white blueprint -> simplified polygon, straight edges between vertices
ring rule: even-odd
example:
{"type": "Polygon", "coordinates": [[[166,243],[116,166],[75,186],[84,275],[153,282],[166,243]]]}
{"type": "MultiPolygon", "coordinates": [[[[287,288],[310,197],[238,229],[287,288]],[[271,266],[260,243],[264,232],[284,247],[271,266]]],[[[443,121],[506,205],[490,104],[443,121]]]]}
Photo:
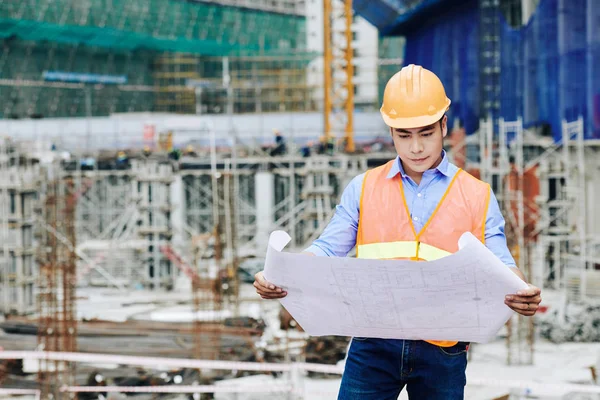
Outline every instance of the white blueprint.
{"type": "Polygon", "coordinates": [[[519,278],[470,233],[464,233],[459,242],[460,251],[441,259],[428,262],[397,260],[378,260],[332,257],[314,257],[302,254],[281,252],[290,239],[284,231],[276,231],[271,234],[266,257],[264,276],[268,281],[285,289],[288,295],[280,301],[307,333],[314,336],[332,335],[400,339],[447,340],[475,342],[486,342],[492,339],[514,312],[504,304],[505,295],[514,293],[528,286],[519,278]]]}

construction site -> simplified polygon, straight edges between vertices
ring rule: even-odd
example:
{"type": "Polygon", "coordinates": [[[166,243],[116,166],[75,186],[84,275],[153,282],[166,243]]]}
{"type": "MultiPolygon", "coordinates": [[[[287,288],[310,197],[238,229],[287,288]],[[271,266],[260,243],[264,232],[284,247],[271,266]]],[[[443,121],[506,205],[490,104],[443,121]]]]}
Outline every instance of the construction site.
{"type": "Polygon", "coordinates": [[[491,343],[471,345],[465,399],[600,399],[600,214],[595,209],[600,182],[600,10],[594,0],[102,0],[2,0],[0,4],[0,371],[0,398],[47,399],[278,399],[335,400],[351,337],[309,337],[277,301],[262,300],[252,285],[255,273],[262,270],[270,232],[282,229],[293,238],[286,251],[301,252],[317,239],[333,215],[345,187],[356,176],[396,157],[393,141],[379,111],[386,81],[406,64],[419,64],[438,74],[451,101],[444,147],[452,163],[491,185],[505,217],[507,243],[516,263],[533,284],[542,288],[542,306],[533,319],[514,315],[491,343]]]}

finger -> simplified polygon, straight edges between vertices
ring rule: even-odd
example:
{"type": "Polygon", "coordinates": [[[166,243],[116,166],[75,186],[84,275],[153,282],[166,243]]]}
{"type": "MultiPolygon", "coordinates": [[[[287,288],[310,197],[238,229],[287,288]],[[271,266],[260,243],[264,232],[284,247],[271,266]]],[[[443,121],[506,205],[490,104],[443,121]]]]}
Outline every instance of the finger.
{"type": "Polygon", "coordinates": [[[276,291],[274,285],[272,285],[263,278],[259,276],[257,276],[254,282],[254,284],[255,288],[270,291],[276,291]],[[273,289],[270,288],[273,287],[273,289]]]}
{"type": "Polygon", "coordinates": [[[531,316],[535,314],[537,310],[538,309],[523,309],[515,307],[513,307],[509,305],[510,308],[514,311],[522,315],[527,316],[531,316]]]}
{"type": "Polygon", "coordinates": [[[523,303],[505,302],[505,304],[515,311],[518,310],[535,311],[539,308],[537,304],[527,303],[523,303]]]}
{"type": "Polygon", "coordinates": [[[516,303],[532,303],[539,304],[541,301],[541,296],[537,295],[538,296],[527,297],[529,296],[520,296],[508,295],[510,296],[506,296],[506,300],[516,303]]]}
{"type": "Polygon", "coordinates": [[[509,302],[505,302],[506,305],[512,309],[516,311],[523,310],[528,310],[528,304],[518,303],[509,302]]]}
{"type": "Polygon", "coordinates": [[[287,292],[282,292],[284,293],[277,294],[263,293],[259,293],[260,296],[264,299],[277,299],[285,297],[287,294],[287,292]]]}
{"type": "Polygon", "coordinates": [[[266,289],[257,283],[255,282],[254,286],[256,290],[257,293],[272,296],[278,295],[277,296],[284,294],[288,293],[284,290],[279,290],[281,291],[266,289]]]}
{"type": "Polygon", "coordinates": [[[255,280],[262,286],[266,289],[272,290],[276,292],[281,292],[282,290],[273,284],[267,281],[264,277],[263,273],[261,272],[260,272],[255,275],[255,280]]]}
{"type": "Polygon", "coordinates": [[[535,315],[536,311],[529,311],[517,310],[513,310],[516,312],[521,315],[530,317],[531,316],[535,315]]]}
{"type": "Polygon", "coordinates": [[[272,300],[279,299],[284,297],[286,296],[278,296],[280,297],[274,296],[261,296],[262,299],[272,300]]]}
{"type": "Polygon", "coordinates": [[[255,275],[255,282],[256,282],[261,286],[262,286],[267,289],[274,289],[275,286],[273,285],[265,279],[262,272],[263,271],[259,272],[255,275]]]}
{"type": "Polygon", "coordinates": [[[260,288],[255,291],[259,294],[262,295],[263,295],[282,297],[286,295],[287,293],[286,291],[278,292],[276,292],[265,290],[261,288],[260,288]]]}
{"type": "Polygon", "coordinates": [[[279,294],[283,292],[283,289],[281,288],[276,287],[275,289],[271,289],[262,285],[257,281],[255,281],[253,285],[257,291],[257,292],[261,291],[265,293],[274,294],[279,294]]]}
{"type": "Polygon", "coordinates": [[[529,288],[517,291],[516,295],[523,296],[533,296],[540,295],[541,293],[541,289],[536,287],[532,285],[529,285],[529,288]]]}

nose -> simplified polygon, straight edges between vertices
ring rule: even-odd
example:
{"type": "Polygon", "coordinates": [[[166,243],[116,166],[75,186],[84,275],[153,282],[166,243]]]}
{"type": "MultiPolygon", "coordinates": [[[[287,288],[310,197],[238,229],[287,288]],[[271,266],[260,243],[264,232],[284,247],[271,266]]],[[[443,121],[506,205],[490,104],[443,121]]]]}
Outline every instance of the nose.
{"type": "Polygon", "coordinates": [[[420,153],[423,151],[423,147],[420,139],[420,135],[416,134],[418,135],[412,135],[409,149],[411,153],[416,154],[420,153]]]}

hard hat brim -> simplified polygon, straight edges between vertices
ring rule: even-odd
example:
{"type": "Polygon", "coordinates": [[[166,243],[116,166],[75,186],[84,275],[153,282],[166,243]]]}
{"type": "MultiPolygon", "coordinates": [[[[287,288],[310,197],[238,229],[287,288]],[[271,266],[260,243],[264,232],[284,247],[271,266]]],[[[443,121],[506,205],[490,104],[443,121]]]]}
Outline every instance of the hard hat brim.
{"type": "Polygon", "coordinates": [[[409,129],[422,127],[430,125],[435,123],[440,120],[449,108],[451,103],[450,99],[447,99],[447,105],[442,109],[438,112],[432,115],[425,115],[416,117],[400,118],[390,118],[384,111],[382,106],[380,112],[385,124],[393,128],[402,129],[409,129]]]}

